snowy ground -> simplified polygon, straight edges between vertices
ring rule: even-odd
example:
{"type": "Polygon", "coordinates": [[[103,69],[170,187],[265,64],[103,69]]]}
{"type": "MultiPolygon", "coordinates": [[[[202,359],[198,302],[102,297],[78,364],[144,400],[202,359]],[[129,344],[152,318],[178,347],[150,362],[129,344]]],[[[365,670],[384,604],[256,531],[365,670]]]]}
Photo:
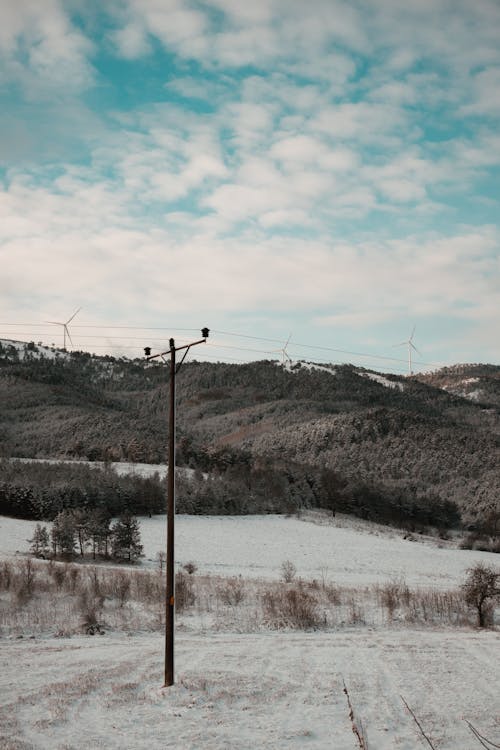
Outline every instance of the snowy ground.
{"type": "MultiPolygon", "coordinates": [[[[264,750],[356,750],[359,746],[351,726],[343,682],[347,686],[356,717],[366,729],[369,750],[412,750],[429,747],[400,698],[407,700],[437,750],[473,750],[480,747],[464,720],[470,721],[483,735],[500,745],[500,717],[498,679],[500,672],[500,634],[498,630],[477,631],[469,627],[366,626],[362,624],[307,633],[285,631],[246,633],[185,630],[179,618],[176,642],[176,685],[163,689],[163,635],[137,632],[128,636],[111,631],[102,636],[7,638],[0,640],[0,749],[5,750],[90,750],[105,749],[264,750]]],[[[498,555],[438,547],[438,541],[405,541],[398,532],[340,518],[303,520],[273,516],[233,518],[179,516],[176,520],[178,563],[196,562],[200,572],[277,580],[283,560],[293,560],[299,575],[309,579],[325,577],[334,584],[362,587],[403,575],[410,585],[455,589],[467,567],[480,560],[499,565],[498,555]]],[[[4,558],[26,551],[35,523],[0,517],[0,550],[4,558]]],[[[156,553],[164,547],[165,518],[140,519],[147,566],[154,566],[156,553]]]]}
{"type": "Polygon", "coordinates": [[[500,638],[497,632],[427,632],[405,631],[291,634],[178,636],[176,658],[177,679],[174,687],[163,689],[162,639],[157,636],[111,636],[48,640],[16,641],[3,645],[3,666],[0,691],[0,746],[6,750],[94,750],[98,748],[152,750],[171,748],[178,750],[315,749],[354,750],[359,746],[351,728],[343,685],[345,680],[357,718],[366,729],[370,750],[412,750],[427,746],[402,702],[401,695],[416,714],[435,747],[444,750],[469,750],[480,745],[474,740],[464,720],[469,721],[494,742],[500,740],[500,716],[498,708],[498,685],[500,638]]]}
{"type": "MultiPolygon", "coordinates": [[[[167,474],[168,468],[168,464],[154,464],[123,462],[110,462],[106,464],[100,461],[89,461],[77,459],[45,459],[23,458],[15,458],[14,460],[29,463],[70,464],[85,465],[91,468],[103,469],[107,466],[111,467],[119,476],[130,475],[137,475],[146,478],[152,477],[158,475],[160,479],[164,478],[167,474]]],[[[176,468],[176,472],[184,472],[189,475],[193,473],[194,470],[182,467],[183,468],[176,468]]]]}
{"type": "MultiPolygon", "coordinates": [[[[320,515],[303,520],[281,516],[205,517],[207,516],[176,516],[176,560],[180,565],[193,561],[202,573],[273,579],[279,578],[281,565],[286,560],[293,561],[299,576],[310,579],[327,577],[334,584],[359,586],[385,582],[394,577],[404,577],[408,584],[444,588],[455,587],[463,577],[465,569],[478,561],[496,564],[499,556],[488,553],[455,549],[434,539],[415,537],[415,542],[404,538],[401,532],[343,517],[332,519],[320,515]]],[[[18,520],[0,516],[0,555],[27,552],[36,522],[18,520]]],[[[165,548],[166,524],[164,515],[141,519],[141,537],[145,554],[143,566],[155,566],[157,553],[165,548]]]]}

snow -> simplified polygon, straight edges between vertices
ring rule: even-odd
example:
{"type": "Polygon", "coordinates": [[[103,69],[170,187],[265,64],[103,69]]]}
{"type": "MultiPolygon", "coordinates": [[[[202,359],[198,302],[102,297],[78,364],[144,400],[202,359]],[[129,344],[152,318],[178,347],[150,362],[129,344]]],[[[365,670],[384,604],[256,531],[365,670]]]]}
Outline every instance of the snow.
{"type": "Polygon", "coordinates": [[[176,685],[163,689],[162,635],[110,636],[51,640],[15,641],[3,644],[10,657],[4,661],[0,689],[3,732],[28,744],[3,744],[7,747],[53,750],[95,749],[174,750],[248,750],[253,747],[262,750],[354,750],[358,747],[349,722],[344,681],[356,714],[366,728],[370,750],[413,750],[426,746],[400,697],[406,700],[439,750],[468,750],[476,747],[464,719],[469,720],[491,739],[499,740],[497,679],[500,641],[498,633],[411,631],[403,630],[292,634],[211,634],[196,636],[180,633],[176,641],[176,685]]]}
{"type": "MultiPolygon", "coordinates": [[[[479,561],[495,563],[499,557],[491,553],[437,546],[437,541],[411,541],[394,531],[380,531],[376,525],[357,528],[356,520],[350,528],[342,517],[320,524],[282,516],[197,516],[177,515],[175,526],[176,532],[175,555],[178,565],[195,562],[200,573],[229,576],[241,575],[246,578],[278,579],[283,561],[290,560],[295,565],[299,576],[308,579],[320,578],[327,570],[330,581],[347,586],[362,586],[385,582],[394,578],[404,577],[409,585],[445,589],[458,585],[468,567],[479,561]]],[[[27,552],[37,522],[9,518],[0,516],[0,556],[27,552]]],[[[141,538],[144,549],[143,565],[148,568],[156,565],[157,553],[165,549],[166,517],[140,518],[141,538]]]]}
{"type": "MultiPolygon", "coordinates": [[[[92,468],[103,469],[110,466],[119,476],[130,475],[137,475],[143,478],[151,478],[157,474],[161,480],[167,476],[168,464],[154,464],[123,462],[110,462],[106,463],[98,461],[90,461],[75,459],[45,459],[23,458],[15,458],[14,460],[29,463],[36,462],[54,464],[83,464],[92,468]]],[[[175,474],[182,472],[188,475],[195,473],[193,469],[178,467],[175,474]]]]}
{"type": "Polygon", "coordinates": [[[404,384],[397,381],[393,381],[375,373],[369,372],[365,372],[357,371],[359,375],[370,379],[376,382],[385,387],[394,389],[397,388],[402,391],[404,390],[404,384]]]}
{"type": "Polygon", "coordinates": [[[27,348],[28,342],[4,339],[0,339],[0,344],[7,349],[11,347],[17,350],[19,359],[22,360],[27,357],[34,359],[60,359],[69,358],[70,354],[64,351],[52,347],[48,347],[40,344],[36,344],[34,349],[31,350],[27,348]]]}
{"type": "Polygon", "coordinates": [[[483,393],[481,390],[477,389],[472,391],[471,391],[465,396],[471,400],[477,401],[481,399],[483,397],[483,393]]]}
{"type": "Polygon", "coordinates": [[[318,371],[322,371],[326,372],[331,375],[336,375],[336,368],[332,366],[328,366],[320,365],[313,363],[302,361],[298,361],[300,362],[296,362],[292,369],[289,368],[291,372],[297,372],[299,368],[303,368],[311,371],[315,370],[318,371]]]}
{"type": "MultiPolygon", "coordinates": [[[[415,750],[426,745],[401,697],[409,704],[438,750],[472,750],[478,746],[464,720],[468,720],[493,742],[499,743],[498,678],[500,667],[500,633],[496,630],[477,631],[469,627],[350,624],[320,632],[237,632],[238,628],[207,626],[194,630],[177,618],[174,687],[163,688],[164,634],[109,632],[102,636],[4,638],[0,640],[2,667],[0,673],[0,747],[13,750],[94,750],[98,749],[177,750],[305,750],[354,750],[358,745],[351,726],[344,687],[345,682],[356,717],[366,729],[369,750],[415,750]]],[[[466,568],[480,560],[495,564],[499,556],[456,549],[448,542],[441,548],[437,540],[405,541],[400,532],[343,517],[313,516],[195,517],[176,517],[176,558],[179,564],[194,561],[203,573],[276,581],[282,561],[290,559],[305,580],[326,575],[331,582],[360,588],[401,575],[414,587],[456,588],[466,568]]],[[[0,556],[5,558],[26,550],[36,522],[0,517],[0,556]]],[[[151,566],[165,542],[165,517],[140,518],[146,568],[151,566]]]]}

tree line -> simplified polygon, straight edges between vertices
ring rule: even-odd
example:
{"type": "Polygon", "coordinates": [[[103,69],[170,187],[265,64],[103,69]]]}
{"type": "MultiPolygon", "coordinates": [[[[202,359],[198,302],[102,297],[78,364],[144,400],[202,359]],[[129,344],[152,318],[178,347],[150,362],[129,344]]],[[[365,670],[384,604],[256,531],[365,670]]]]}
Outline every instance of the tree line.
{"type": "MultiPolygon", "coordinates": [[[[227,447],[212,451],[200,451],[197,459],[205,470],[177,470],[177,513],[193,514],[232,515],[276,513],[292,514],[308,508],[322,508],[332,512],[351,514],[366,519],[414,530],[431,526],[446,528],[460,526],[460,514],[455,504],[430,495],[420,494],[417,488],[409,486],[403,491],[397,487],[390,488],[355,477],[347,477],[328,467],[253,456],[247,451],[227,447]]],[[[165,513],[167,483],[158,477],[120,476],[110,467],[102,469],[83,464],[7,461],[0,461],[0,514],[29,519],[54,520],[62,511],[94,513],[112,518],[125,512],[135,515],[148,515],[165,513]]],[[[181,444],[181,449],[189,453],[188,449],[181,444]]]]}
{"type": "Polygon", "coordinates": [[[30,553],[39,558],[61,558],[69,561],[78,555],[83,558],[89,551],[93,559],[110,557],[131,562],[142,556],[142,548],[138,519],[128,513],[123,513],[113,524],[107,513],[101,509],[65,509],[57,514],[53,521],[50,531],[39,523],[36,526],[33,536],[30,540],[30,553]]]}
{"type": "Polygon", "coordinates": [[[100,468],[87,464],[78,464],[12,461],[4,460],[0,462],[0,514],[27,519],[53,520],[61,511],[75,509],[88,511],[94,509],[107,513],[111,517],[126,512],[136,515],[148,515],[164,512],[165,504],[165,487],[158,477],[142,477],[135,474],[120,476],[109,466],[100,468]]]}

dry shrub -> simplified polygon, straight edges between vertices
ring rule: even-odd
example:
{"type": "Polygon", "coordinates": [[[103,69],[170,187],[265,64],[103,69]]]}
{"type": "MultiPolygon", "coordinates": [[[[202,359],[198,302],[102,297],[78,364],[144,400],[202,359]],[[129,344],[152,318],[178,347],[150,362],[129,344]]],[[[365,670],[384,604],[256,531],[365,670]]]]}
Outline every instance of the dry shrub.
{"type": "Polygon", "coordinates": [[[466,609],[460,595],[459,591],[443,591],[430,590],[426,591],[415,591],[412,595],[411,606],[408,608],[407,619],[414,622],[429,622],[433,624],[437,623],[454,625],[461,624],[467,621],[467,614],[466,609]]]}
{"type": "Polygon", "coordinates": [[[326,584],[323,588],[326,597],[328,602],[329,603],[335,606],[340,606],[342,602],[342,597],[340,589],[334,585],[330,585],[326,584]]]}
{"type": "Polygon", "coordinates": [[[317,599],[302,586],[299,585],[293,588],[283,586],[273,589],[268,589],[262,596],[262,605],[265,623],[272,628],[289,628],[302,630],[315,629],[325,625],[325,617],[319,613],[319,605],[317,599]]]}
{"type": "Polygon", "coordinates": [[[245,598],[246,593],[245,590],[245,585],[243,579],[239,578],[230,578],[218,587],[217,591],[218,595],[223,603],[232,606],[238,606],[245,598]]]}
{"type": "Polygon", "coordinates": [[[80,571],[77,566],[69,564],[67,565],[65,582],[65,587],[69,592],[73,594],[77,591],[80,581],[80,571]]]}
{"type": "Polygon", "coordinates": [[[32,597],[34,593],[36,578],[36,572],[35,567],[31,558],[27,558],[20,563],[17,567],[17,576],[15,576],[15,582],[14,586],[16,600],[19,606],[22,606],[28,602],[32,597]]]}
{"type": "Polygon", "coordinates": [[[123,607],[130,597],[131,583],[131,575],[123,571],[117,571],[108,577],[108,589],[112,596],[118,600],[120,607],[123,607]]]}
{"type": "Polygon", "coordinates": [[[67,571],[69,566],[61,564],[53,563],[51,562],[49,569],[50,574],[54,582],[57,589],[61,590],[65,582],[67,571]]]}
{"type": "Polygon", "coordinates": [[[396,610],[407,608],[410,604],[411,594],[410,590],[403,577],[398,578],[394,578],[382,586],[378,588],[378,596],[381,604],[387,611],[389,619],[392,619],[396,610]]]}
{"type": "Polygon", "coordinates": [[[281,570],[282,578],[285,583],[291,583],[295,577],[297,570],[295,565],[289,560],[285,560],[281,565],[281,570]]]}
{"type": "Polygon", "coordinates": [[[197,565],[193,562],[191,561],[182,566],[184,567],[183,568],[188,574],[192,575],[198,570],[197,565]]]}
{"type": "Polygon", "coordinates": [[[165,580],[163,576],[157,572],[153,573],[148,571],[143,571],[139,572],[135,572],[131,574],[133,583],[133,591],[136,599],[141,602],[147,604],[165,599],[165,580]]]}
{"type": "Polygon", "coordinates": [[[94,566],[88,568],[87,572],[87,576],[90,588],[91,591],[94,597],[100,597],[103,595],[102,588],[102,582],[99,576],[97,568],[94,566]]]}
{"type": "Polygon", "coordinates": [[[384,585],[375,587],[375,592],[379,605],[387,611],[388,617],[391,621],[397,614],[397,619],[404,622],[455,625],[459,625],[467,622],[467,611],[459,591],[449,591],[410,589],[403,579],[394,579],[384,585]]]}
{"type": "Polygon", "coordinates": [[[10,589],[13,579],[13,574],[12,565],[8,561],[4,561],[0,566],[0,590],[8,591],[10,589]]]}
{"type": "Polygon", "coordinates": [[[88,590],[84,590],[80,593],[79,600],[79,607],[82,618],[81,627],[84,632],[90,635],[97,633],[103,633],[104,624],[102,621],[102,615],[104,604],[104,597],[98,597],[88,590]]]}
{"type": "Polygon", "coordinates": [[[194,590],[193,578],[181,571],[178,571],[176,575],[175,584],[175,602],[176,610],[180,612],[194,605],[196,598],[194,590]]]}

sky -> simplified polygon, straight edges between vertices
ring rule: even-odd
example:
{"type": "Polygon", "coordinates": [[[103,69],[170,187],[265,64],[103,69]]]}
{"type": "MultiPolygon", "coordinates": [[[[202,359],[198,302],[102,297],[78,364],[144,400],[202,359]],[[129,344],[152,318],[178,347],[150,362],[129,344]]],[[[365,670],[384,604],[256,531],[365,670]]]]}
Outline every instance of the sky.
{"type": "Polygon", "coordinates": [[[65,322],[81,307],[69,327],[74,349],[142,356],[142,346],[165,349],[172,335],[178,344],[197,339],[203,325],[211,329],[209,343],[195,352],[198,359],[241,361],[277,357],[285,346],[289,358],[325,362],[350,362],[390,372],[407,372],[407,345],[395,346],[414,336],[413,370],[427,370],[459,362],[499,362],[498,293],[500,286],[499,173],[500,151],[500,3],[496,0],[251,0],[2,0],[0,31],[0,337],[63,344],[63,328],[45,321],[65,322]]]}

